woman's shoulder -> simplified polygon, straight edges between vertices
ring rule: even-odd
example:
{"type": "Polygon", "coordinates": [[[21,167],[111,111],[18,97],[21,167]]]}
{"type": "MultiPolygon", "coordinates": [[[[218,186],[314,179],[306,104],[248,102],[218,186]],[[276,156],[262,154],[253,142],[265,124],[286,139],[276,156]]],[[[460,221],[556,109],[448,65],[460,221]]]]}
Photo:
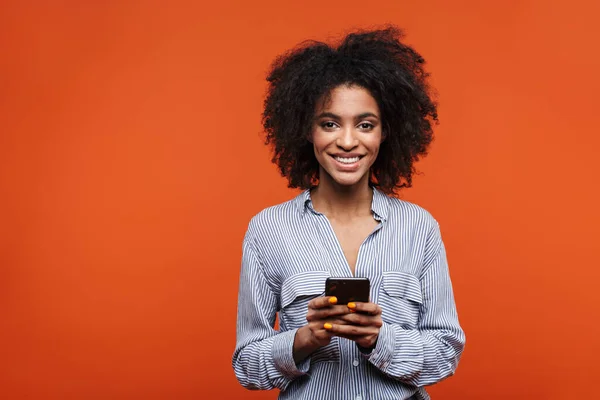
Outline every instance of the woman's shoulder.
{"type": "Polygon", "coordinates": [[[250,221],[250,228],[261,229],[273,229],[293,222],[299,218],[304,207],[307,196],[306,192],[302,192],[293,198],[278,204],[269,206],[263,209],[252,217],[250,221]]]}
{"type": "Polygon", "coordinates": [[[433,216],[427,209],[415,203],[405,200],[399,199],[395,197],[388,196],[390,215],[393,220],[411,221],[417,224],[422,224],[432,226],[439,224],[433,216]]]}

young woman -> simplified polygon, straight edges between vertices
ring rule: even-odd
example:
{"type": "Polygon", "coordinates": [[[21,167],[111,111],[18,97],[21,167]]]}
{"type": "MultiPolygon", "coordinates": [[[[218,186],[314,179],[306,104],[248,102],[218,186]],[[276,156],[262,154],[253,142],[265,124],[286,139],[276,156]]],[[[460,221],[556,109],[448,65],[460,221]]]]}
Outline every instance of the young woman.
{"type": "Polygon", "coordinates": [[[466,339],[458,321],[445,252],[437,222],[426,210],[388,195],[412,184],[413,164],[425,153],[432,139],[432,126],[437,120],[436,106],[429,94],[423,57],[401,42],[401,32],[394,28],[349,34],[338,47],[312,41],[277,59],[268,77],[269,87],[262,118],[268,141],[274,148],[274,160],[291,187],[305,190],[293,200],[263,210],[251,220],[244,240],[239,294],[236,347],[233,358],[234,371],[241,384],[250,389],[280,389],[280,399],[428,399],[424,387],[454,374],[466,339]],[[337,304],[337,298],[324,296],[326,277],[368,277],[370,279],[370,302],[337,304]],[[273,329],[279,312],[279,330],[273,329]]]}

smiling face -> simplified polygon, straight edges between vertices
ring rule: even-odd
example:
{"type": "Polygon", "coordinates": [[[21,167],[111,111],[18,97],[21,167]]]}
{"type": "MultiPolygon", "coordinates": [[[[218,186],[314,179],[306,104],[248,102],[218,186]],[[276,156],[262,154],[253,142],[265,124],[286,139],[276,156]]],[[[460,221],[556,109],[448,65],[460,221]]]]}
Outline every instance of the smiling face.
{"type": "Polygon", "coordinates": [[[377,157],[382,140],[381,119],[379,108],[376,101],[367,90],[359,86],[351,85],[345,85],[334,88],[331,92],[327,101],[320,101],[316,107],[311,136],[315,155],[319,164],[319,178],[320,184],[331,184],[346,187],[368,185],[370,169],[377,157]]]}

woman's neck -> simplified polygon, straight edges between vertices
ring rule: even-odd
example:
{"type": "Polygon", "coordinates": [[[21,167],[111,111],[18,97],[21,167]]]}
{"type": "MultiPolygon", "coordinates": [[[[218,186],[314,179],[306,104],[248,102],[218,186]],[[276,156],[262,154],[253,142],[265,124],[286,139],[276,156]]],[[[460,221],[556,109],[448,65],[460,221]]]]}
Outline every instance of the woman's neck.
{"type": "Polygon", "coordinates": [[[368,180],[362,181],[352,186],[342,186],[335,183],[325,180],[320,182],[318,186],[311,190],[311,199],[315,210],[326,215],[330,219],[344,220],[368,216],[372,214],[371,209],[373,194],[373,190],[368,184],[368,180]]]}

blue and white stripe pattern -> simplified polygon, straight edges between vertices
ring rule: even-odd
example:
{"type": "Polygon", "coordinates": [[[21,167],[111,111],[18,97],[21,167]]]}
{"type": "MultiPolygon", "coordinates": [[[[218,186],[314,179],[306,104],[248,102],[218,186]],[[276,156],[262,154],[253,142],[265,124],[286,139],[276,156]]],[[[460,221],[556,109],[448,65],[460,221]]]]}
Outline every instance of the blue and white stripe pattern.
{"type": "Polygon", "coordinates": [[[292,353],[293,342],[297,329],[306,324],[307,303],[314,297],[323,295],[326,277],[351,277],[351,271],[327,217],[313,209],[309,190],[305,191],[290,201],[265,209],[252,219],[244,239],[238,303],[237,341],[233,359],[233,368],[239,382],[248,389],[280,389],[280,399],[342,399],[346,400],[429,399],[423,386],[435,383],[454,373],[465,343],[465,337],[458,320],[444,247],[437,222],[427,211],[413,204],[390,197],[375,189],[373,193],[372,211],[379,224],[360,246],[354,276],[369,278],[371,283],[371,300],[381,306],[383,323],[375,349],[368,355],[361,353],[353,341],[335,337],[330,344],[318,350],[299,365],[295,364],[292,353]],[[273,328],[279,312],[279,330],[273,328]]]}

